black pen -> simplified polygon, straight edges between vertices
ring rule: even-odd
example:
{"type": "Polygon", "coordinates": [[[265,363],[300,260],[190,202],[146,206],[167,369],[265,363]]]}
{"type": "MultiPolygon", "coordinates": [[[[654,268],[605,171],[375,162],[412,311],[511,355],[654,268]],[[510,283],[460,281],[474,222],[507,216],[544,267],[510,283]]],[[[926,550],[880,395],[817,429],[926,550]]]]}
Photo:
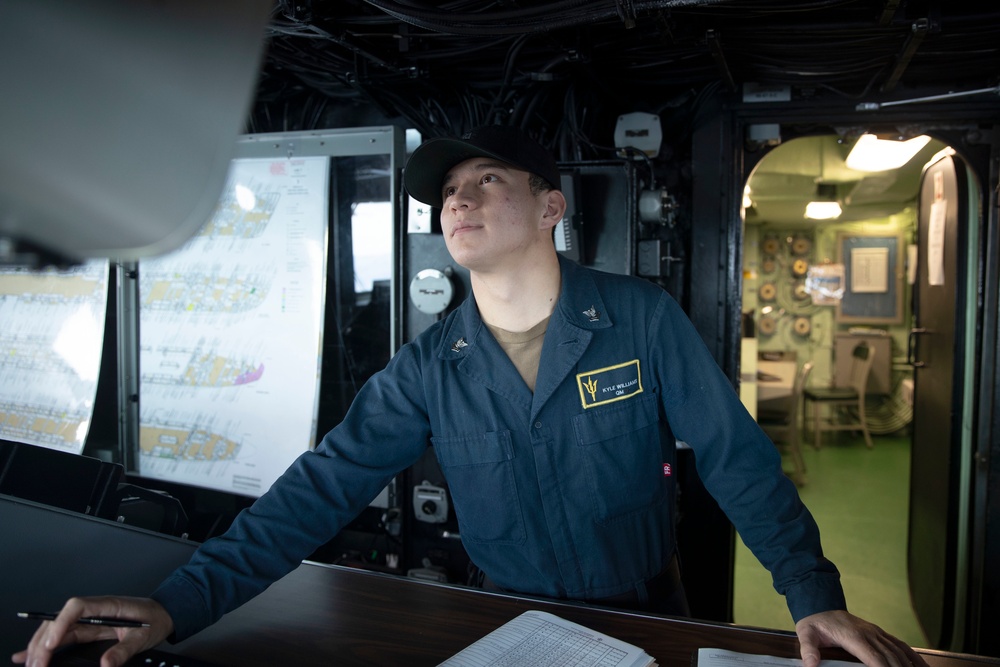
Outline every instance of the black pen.
{"type": "MultiPolygon", "coordinates": [[[[91,617],[81,617],[76,622],[80,624],[101,625],[111,627],[121,627],[132,628],[149,627],[148,623],[136,621],[111,618],[91,617]]],[[[57,617],[57,613],[43,612],[17,612],[17,616],[24,619],[45,620],[51,621],[57,617]]]]}

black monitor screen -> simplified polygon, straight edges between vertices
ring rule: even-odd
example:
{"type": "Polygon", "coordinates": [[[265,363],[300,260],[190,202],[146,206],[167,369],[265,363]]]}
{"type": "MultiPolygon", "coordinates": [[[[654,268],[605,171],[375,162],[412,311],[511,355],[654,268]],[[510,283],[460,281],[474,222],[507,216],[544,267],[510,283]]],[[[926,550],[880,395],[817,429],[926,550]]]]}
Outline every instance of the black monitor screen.
{"type": "Polygon", "coordinates": [[[6,496],[0,496],[0,658],[8,661],[10,654],[25,647],[39,622],[17,619],[17,611],[58,611],[69,597],[80,595],[147,595],[175,568],[187,562],[198,544],[178,538],[6,496]]]}

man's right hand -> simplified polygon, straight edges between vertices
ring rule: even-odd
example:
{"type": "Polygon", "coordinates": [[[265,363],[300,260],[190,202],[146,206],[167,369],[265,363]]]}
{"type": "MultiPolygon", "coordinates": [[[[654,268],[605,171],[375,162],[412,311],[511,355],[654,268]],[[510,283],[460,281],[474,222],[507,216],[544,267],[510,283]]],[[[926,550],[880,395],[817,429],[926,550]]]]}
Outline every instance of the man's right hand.
{"type": "Polygon", "coordinates": [[[142,651],[154,648],[168,637],[173,631],[173,621],[164,608],[156,601],[146,598],[122,597],[87,597],[69,599],[54,621],[44,621],[33,636],[26,650],[13,654],[12,662],[32,667],[46,667],[55,651],[61,647],[69,645],[117,638],[117,643],[110,647],[101,657],[101,667],[120,667],[130,658],[142,651]],[[150,627],[128,628],[80,624],[75,621],[84,617],[100,617],[144,622],[150,627]]]}

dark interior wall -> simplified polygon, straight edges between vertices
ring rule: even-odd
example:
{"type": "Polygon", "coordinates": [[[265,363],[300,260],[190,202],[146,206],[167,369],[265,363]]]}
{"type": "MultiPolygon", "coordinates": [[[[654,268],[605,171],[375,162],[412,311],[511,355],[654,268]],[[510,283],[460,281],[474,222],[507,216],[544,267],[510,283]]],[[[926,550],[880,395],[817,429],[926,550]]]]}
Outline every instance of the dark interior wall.
{"type": "Polygon", "coordinates": [[[742,183],[737,183],[734,177],[738,164],[731,116],[720,109],[707,117],[694,134],[691,163],[692,177],[691,265],[689,291],[688,314],[720,366],[735,385],[738,375],[740,304],[741,225],[734,193],[742,193],[742,183]]]}
{"type": "Polygon", "coordinates": [[[978,333],[982,346],[977,384],[980,391],[975,428],[976,438],[973,508],[973,525],[981,527],[973,540],[971,572],[983,583],[978,590],[971,591],[969,612],[974,621],[966,629],[964,644],[969,651],[992,656],[1000,656],[1000,636],[995,630],[1000,624],[1000,568],[995,567],[1000,561],[1000,404],[1000,280],[1000,221],[998,217],[998,189],[994,186],[1000,182],[1000,126],[994,126],[990,136],[988,160],[978,173],[985,174],[983,209],[987,223],[982,231],[981,240],[983,262],[980,267],[981,291],[976,297],[983,311],[982,328],[978,333]]]}

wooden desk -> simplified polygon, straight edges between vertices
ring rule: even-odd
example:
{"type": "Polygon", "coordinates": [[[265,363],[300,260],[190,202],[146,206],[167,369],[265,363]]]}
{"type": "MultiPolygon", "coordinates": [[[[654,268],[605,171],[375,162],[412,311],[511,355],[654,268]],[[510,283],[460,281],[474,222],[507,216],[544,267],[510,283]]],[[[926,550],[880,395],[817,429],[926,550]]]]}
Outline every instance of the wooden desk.
{"type": "MultiPolygon", "coordinates": [[[[418,667],[438,664],[527,609],[545,610],[643,648],[664,666],[689,667],[692,653],[701,646],[797,658],[797,642],[793,633],[608,610],[597,607],[491,593],[336,566],[305,563],[257,597],[184,643],[160,646],[163,651],[215,664],[242,667],[365,665],[418,667]]],[[[189,542],[0,495],[0,525],[8,531],[0,543],[0,644],[7,655],[25,647],[37,624],[16,620],[14,611],[32,608],[56,609],[71,595],[144,595],[176,567],[186,561],[197,546],[189,542]]],[[[1000,666],[1000,659],[921,650],[932,667],[1000,666]]],[[[100,647],[92,645],[73,648],[53,664],[96,665],[92,658],[100,647]]],[[[829,651],[826,657],[849,659],[842,651],[829,651]]],[[[142,658],[129,664],[146,664],[142,658]]]]}
{"type": "MultiPolygon", "coordinates": [[[[529,608],[544,610],[642,647],[664,666],[689,667],[694,650],[706,646],[797,658],[797,642],[793,633],[630,613],[593,607],[484,592],[341,567],[306,563],[257,598],[223,618],[219,623],[167,650],[214,663],[247,667],[282,665],[402,665],[414,667],[435,665],[529,608]]],[[[922,650],[931,667],[970,667],[976,664],[1000,665],[1000,660],[922,650]]],[[[830,651],[827,657],[851,659],[841,651],[830,651]]]]}

